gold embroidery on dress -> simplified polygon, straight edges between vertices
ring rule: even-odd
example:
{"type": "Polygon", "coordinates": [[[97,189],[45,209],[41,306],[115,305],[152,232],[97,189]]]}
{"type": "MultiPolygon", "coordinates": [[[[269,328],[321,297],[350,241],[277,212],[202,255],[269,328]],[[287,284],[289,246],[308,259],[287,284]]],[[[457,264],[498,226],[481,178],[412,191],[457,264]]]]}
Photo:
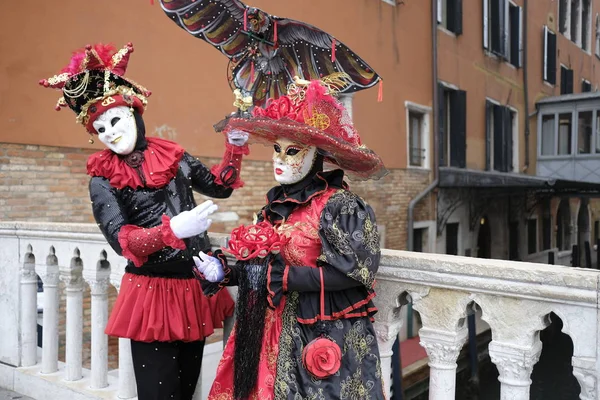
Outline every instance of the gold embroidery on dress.
{"type": "Polygon", "coordinates": [[[363,261],[357,258],[357,267],[350,272],[348,276],[360,282],[368,288],[372,289],[374,285],[375,281],[375,274],[369,268],[372,264],[372,260],[368,257],[363,261]]]}
{"type": "Polygon", "coordinates": [[[364,228],[363,243],[365,247],[371,254],[375,254],[379,253],[380,249],[380,237],[376,225],[372,223],[370,217],[365,218],[364,228]]]}
{"type": "Polygon", "coordinates": [[[363,360],[370,352],[375,339],[372,335],[365,333],[364,323],[362,320],[358,320],[353,324],[351,329],[344,335],[344,355],[351,349],[354,353],[356,361],[360,364],[363,360]]]}
{"type": "Polygon", "coordinates": [[[374,386],[374,382],[369,380],[365,382],[363,380],[361,368],[359,367],[353,375],[348,377],[341,382],[340,397],[343,400],[374,400],[368,392],[371,392],[374,386]]]}
{"type": "Polygon", "coordinates": [[[287,297],[282,316],[282,328],[279,340],[279,351],[277,359],[277,371],[274,389],[275,399],[280,400],[285,400],[290,390],[290,384],[292,381],[291,372],[297,365],[292,353],[293,347],[294,325],[296,322],[296,317],[295,313],[298,303],[298,292],[291,292],[287,297]]]}
{"type": "Polygon", "coordinates": [[[344,254],[352,254],[355,252],[350,245],[348,238],[350,235],[339,228],[337,222],[332,222],[334,223],[325,230],[325,235],[327,240],[339,253],[344,254]]]}

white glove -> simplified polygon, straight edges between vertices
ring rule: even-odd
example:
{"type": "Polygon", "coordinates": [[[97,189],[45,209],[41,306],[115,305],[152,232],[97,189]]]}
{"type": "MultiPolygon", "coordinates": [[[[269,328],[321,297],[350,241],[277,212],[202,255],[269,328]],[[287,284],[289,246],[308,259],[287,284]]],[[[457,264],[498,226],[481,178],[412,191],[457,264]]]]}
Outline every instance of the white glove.
{"type": "Polygon", "coordinates": [[[225,274],[220,260],[214,257],[208,255],[200,251],[198,257],[193,257],[195,264],[199,271],[203,274],[207,281],[212,282],[220,282],[224,278],[225,274]]]}
{"type": "Polygon", "coordinates": [[[180,239],[184,239],[198,235],[205,231],[210,227],[212,220],[208,218],[211,214],[217,210],[218,206],[214,204],[211,200],[208,200],[191,210],[183,212],[171,218],[170,223],[171,229],[176,237],[180,239]]]}
{"type": "Polygon", "coordinates": [[[242,146],[247,142],[249,135],[248,133],[240,130],[234,130],[227,132],[227,138],[229,143],[236,146],[242,146]]]}

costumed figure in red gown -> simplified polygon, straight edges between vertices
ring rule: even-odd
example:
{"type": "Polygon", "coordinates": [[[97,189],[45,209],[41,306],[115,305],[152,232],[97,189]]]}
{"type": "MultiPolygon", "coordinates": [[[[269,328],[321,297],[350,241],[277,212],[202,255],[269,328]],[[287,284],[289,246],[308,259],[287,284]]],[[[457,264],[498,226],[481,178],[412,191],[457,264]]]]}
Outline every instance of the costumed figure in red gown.
{"type": "Polygon", "coordinates": [[[375,279],[380,257],[380,241],[373,209],[362,199],[350,191],[344,179],[345,172],[358,179],[379,178],[386,173],[381,159],[363,144],[346,110],[334,96],[344,88],[346,75],[339,74],[308,82],[297,77],[284,96],[268,100],[265,108],[254,108],[252,118],[230,117],[224,131],[248,131],[252,141],[270,144],[274,147],[273,164],[275,178],[279,185],[267,192],[267,204],[258,212],[255,224],[234,229],[225,253],[219,250],[210,255],[201,252],[195,260],[205,293],[216,296],[225,286],[238,285],[235,328],[227,343],[208,400],[245,399],[277,400],[316,399],[384,400],[378,345],[372,323],[376,309],[372,301],[375,295],[375,279]],[[324,161],[340,168],[324,171],[324,161]],[[236,262],[228,263],[227,252],[235,257],[236,262]]]}
{"type": "Polygon", "coordinates": [[[209,200],[197,207],[192,191],[216,198],[226,198],[241,185],[240,172],[242,155],[248,154],[247,135],[232,131],[228,134],[223,162],[209,169],[173,141],[146,137],[143,116],[150,91],[124,76],[133,47],[130,43],[118,51],[113,46],[98,44],[75,52],[68,66],[52,78],[40,81],[40,85],[62,90],[63,94],[56,106],[57,110],[67,106],[77,114],[76,121],[82,124],[91,136],[96,135],[107,148],[89,156],[86,172],[91,176],[89,187],[94,218],[111,247],[128,260],[120,291],[106,328],[107,335],[130,339],[139,400],[192,400],[200,370],[205,338],[221,325],[224,317],[232,315],[234,304],[227,291],[210,300],[204,296],[198,280],[194,278],[192,256],[200,251],[210,251],[210,245],[206,232],[211,223],[210,216],[218,207],[209,200]]]}

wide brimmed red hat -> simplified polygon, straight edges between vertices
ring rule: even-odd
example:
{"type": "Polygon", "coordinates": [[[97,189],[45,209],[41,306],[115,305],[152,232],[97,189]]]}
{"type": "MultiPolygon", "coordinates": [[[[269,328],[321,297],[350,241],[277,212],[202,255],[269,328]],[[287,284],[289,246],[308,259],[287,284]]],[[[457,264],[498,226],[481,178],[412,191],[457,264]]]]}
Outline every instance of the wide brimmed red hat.
{"type": "Polygon", "coordinates": [[[294,84],[289,85],[287,94],[276,99],[268,99],[265,108],[254,108],[252,118],[241,118],[233,117],[229,119],[225,131],[238,130],[249,132],[251,141],[269,144],[282,137],[300,143],[317,147],[325,160],[342,168],[354,179],[377,179],[388,173],[380,157],[362,143],[350,117],[343,105],[333,96],[344,83],[343,74],[336,74],[336,76],[326,77],[320,80],[304,81],[296,78],[294,84]]]}
{"type": "Polygon", "coordinates": [[[85,126],[89,133],[96,133],[92,124],[104,111],[117,106],[127,106],[143,114],[151,92],[142,86],[124,77],[129,60],[130,55],[133,51],[133,45],[129,43],[118,51],[111,45],[97,44],[93,46],[89,45],[73,54],[68,66],[62,69],[61,73],[50,78],[41,80],[40,85],[62,90],[63,94],[59,99],[55,108],[57,110],[67,106],[77,114],[76,121],[85,126]]]}

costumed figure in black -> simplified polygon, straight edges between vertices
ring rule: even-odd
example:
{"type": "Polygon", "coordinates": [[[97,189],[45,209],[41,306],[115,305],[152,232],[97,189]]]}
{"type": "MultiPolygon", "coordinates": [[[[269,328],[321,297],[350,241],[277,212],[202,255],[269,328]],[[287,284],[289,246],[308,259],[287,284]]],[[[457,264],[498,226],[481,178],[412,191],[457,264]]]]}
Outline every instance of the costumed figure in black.
{"type": "Polygon", "coordinates": [[[201,253],[194,260],[206,294],[217,295],[227,285],[239,285],[235,328],[227,343],[208,400],[251,399],[380,400],[384,398],[378,346],[372,322],[376,309],[372,301],[380,256],[379,236],[373,210],[364,200],[350,191],[344,179],[344,170],[355,178],[379,178],[386,173],[381,159],[363,144],[345,108],[335,97],[347,84],[347,74],[337,74],[308,82],[298,78],[288,88],[287,95],[268,100],[265,108],[255,108],[251,119],[234,117],[229,119],[225,130],[250,132],[250,140],[272,145],[274,176],[279,185],[267,192],[267,203],[257,214],[255,224],[234,229],[224,254],[219,249],[211,255],[201,253]],[[340,168],[325,171],[324,161],[340,168]],[[227,263],[227,251],[238,261],[227,263]]]}
{"type": "Polygon", "coordinates": [[[218,297],[209,299],[203,295],[199,282],[194,278],[192,254],[211,250],[206,232],[211,223],[210,215],[218,208],[209,200],[197,206],[193,197],[193,191],[215,198],[226,198],[241,185],[240,172],[242,155],[248,154],[247,135],[239,132],[230,132],[227,137],[225,154],[222,163],[209,169],[174,142],[157,138],[146,137],[143,117],[150,91],[124,76],[133,46],[129,44],[118,51],[112,46],[97,44],[75,52],[68,66],[56,76],[40,81],[40,85],[62,90],[63,94],[56,106],[58,110],[67,106],[77,114],[76,120],[84,126],[92,137],[96,134],[106,149],[89,156],[86,170],[91,177],[89,188],[95,220],[111,247],[128,260],[120,291],[106,328],[107,335],[130,339],[139,400],[192,399],[200,371],[205,338],[213,333],[213,329],[222,326],[223,318],[232,315],[234,304],[226,290],[218,297]]]}

